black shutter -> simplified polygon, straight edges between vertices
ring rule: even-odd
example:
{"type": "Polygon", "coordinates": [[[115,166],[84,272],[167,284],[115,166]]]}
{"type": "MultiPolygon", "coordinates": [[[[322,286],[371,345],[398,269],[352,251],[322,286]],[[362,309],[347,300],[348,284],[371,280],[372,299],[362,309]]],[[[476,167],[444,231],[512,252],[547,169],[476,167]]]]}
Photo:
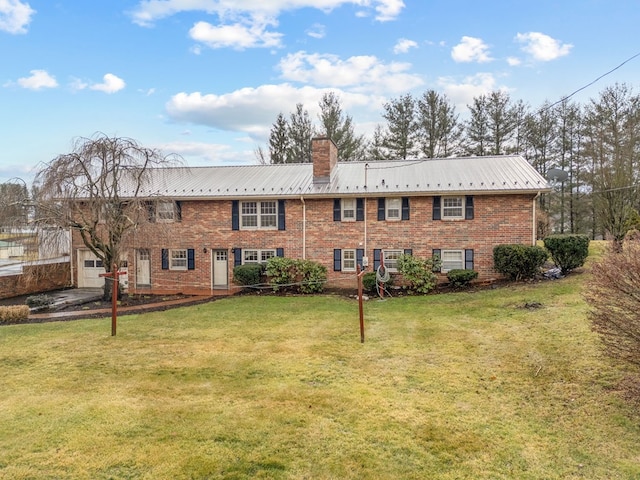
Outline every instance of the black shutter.
{"type": "Polygon", "coordinates": [[[473,270],[474,268],[474,250],[472,249],[466,249],[465,252],[465,269],[469,270],[473,270]]]}
{"type": "Polygon", "coordinates": [[[381,259],[381,249],[374,249],[374,267],[373,265],[374,270],[377,270],[380,265],[381,259]]]}
{"type": "Polygon", "coordinates": [[[334,260],[334,268],[333,266],[334,271],[341,271],[341,250],[339,249],[334,249],[334,256],[333,254],[334,260]]]}
{"type": "Polygon", "coordinates": [[[341,221],[341,203],[340,199],[334,199],[333,214],[333,220],[336,221],[341,221]]]}
{"type": "Polygon", "coordinates": [[[357,198],[356,201],[356,221],[364,221],[364,199],[362,198],[357,198]]]}
{"type": "Polygon", "coordinates": [[[161,252],[162,269],[165,270],[169,269],[169,254],[168,249],[162,249],[161,252]]]}
{"type": "Polygon", "coordinates": [[[433,220],[441,220],[441,198],[440,196],[437,196],[433,197],[433,220]]]}
{"type": "Polygon", "coordinates": [[[195,268],[195,250],[193,249],[187,249],[187,266],[188,270],[194,270],[195,268]]]}
{"type": "Polygon", "coordinates": [[[432,252],[432,257],[434,264],[433,272],[439,272],[441,271],[441,249],[433,249],[432,252]],[[440,264],[440,265],[436,265],[436,263],[440,264]]]}
{"type": "Polygon", "coordinates": [[[278,200],[278,230],[285,230],[285,200],[278,200]]]}
{"type": "Polygon", "coordinates": [[[239,248],[233,248],[234,256],[234,266],[238,266],[242,264],[242,250],[239,248]]]}
{"type": "Polygon", "coordinates": [[[364,249],[356,249],[356,264],[360,266],[361,270],[363,269],[363,265],[364,249]]]}
{"type": "Polygon", "coordinates": [[[412,255],[412,249],[404,249],[404,254],[407,255],[413,256],[412,255]]]}
{"type": "Polygon", "coordinates": [[[277,248],[276,251],[276,256],[279,257],[284,257],[284,248],[277,248]]]}
{"type": "Polygon", "coordinates": [[[146,206],[148,218],[149,223],[150,222],[155,222],[155,203],[153,202],[146,202],[146,206]]]}
{"type": "Polygon", "coordinates": [[[474,200],[473,196],[466,196],[465,205],[465,218],[466,220],[470,220],[474,218],[474,200]]]}
{"type": "Polygon", "coordinates": [[[178,222],[182,221],[182,212],[181,203],[180,201],[176,201],[175,203],[175,207],[176,221],[178,222]]]}
{"type": "Polygon", "coordinates": [[[402,215],[401,219],[404,220],[410,220],[410,216],[409,197],[402,197],[402,215]]]}
{"type": "Polygon", "coordinates": [[[378,210],[377,221],[381,221],[385,220],[385,198],[378,198],[378,210]]]}
{"type": "Polygon", "coordinates": [[[237,200],[233,200],[232,203],[232,230],[239,230],[239,201],[237,200]]]}

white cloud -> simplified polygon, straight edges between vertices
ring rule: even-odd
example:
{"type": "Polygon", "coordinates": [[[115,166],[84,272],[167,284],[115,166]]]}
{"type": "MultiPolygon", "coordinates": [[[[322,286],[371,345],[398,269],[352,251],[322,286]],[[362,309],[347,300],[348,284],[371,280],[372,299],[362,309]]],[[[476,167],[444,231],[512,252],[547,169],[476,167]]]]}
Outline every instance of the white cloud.
{"type": "Polygon", "coordinates": [[[423,84],[423,80],[417,75],[406,73],[412,66],[408,63],[393,62],[388,64],[382,63],[376,56],[354,56],[342,61],[337,55],[308,54],[303,51],[285,56],[279,63],[279,67],[285,80],[327,87],[350,87],[354,90],[365,92],[405,92],[423,84]]]}
{"type": "Polygon", "coordinates": [[[376,19],[381,22],[394,20],[400,13],[405,6],[403,0],[380,0],[377,4],[375,8],[376,12],[377,12],[376,19]]]}
{"type": "Polygon", "coordinates": [[[253,155],[247,152],[240,154],[228,145],[200,142],[183,142],[177,141],[159,144],[154,146],[162,151],[166,154],[175,154],[179,155],[185,159],[187,165],[191,166],[206,165],[219,165],[225,163],[231,163],[235,164],[244,163],[255,163],[253,160],[253,155]]]}
{"type": "Polygon", "coordinates": [[[36,13],[36,11],[32,9],[28,3],[17,0],[0,0],[0,31],[4,31],[13,34],[21,34],[27,32],[27,27],[31,20],[32,15],[36,13]]]}
{"type": "Polygon", "coordinates": [[[521,64],[522,63],[520,59],[516,57],[508,57],[507,60],[508,65],[513,66],[517,66],[521,64]]]}
{"type": "Polygon", "coordinates": [[[398,40],[398,41],[394,47],[393,51],[395,54],[406,53],[412,48],[417,48],[418,45],[415,41],[403,38],[398,40]]]}
{"type": "Polygon", "coordinates": [[[215,26],[207,22],[199,21],[190,29],[189,34],[192,39],[213,48],[220,48],[229,47],[241,50],[242,49],[256,47],[276,47],[280,46],[280,39],[282,35],[276,32],[270,32],[266,31],[267,24],[255,22],[250,25],[239,24],[215,26]]]}
{"type": "MultiPolygon", "coordinates": [[[[295,110],[296,104],[302,103],[314,120],[319,112],[319,99],[330,90],[307,86],[298,88],[286,83],[277,85],[264,85],[257,88],[244,88],[222,95],[183,92],[174,95],[166,105],[166,109],[170,118],[175,121],[209,126],[223,131],[242,132],[247,134],[256,141],[264,142],[274,121],[279,113],[287,115],[295,110]]],[[[355,116],[356,111],[375,112],[378,116],[385,99],[380,97],[331,89],[339,98],[344,111],[355,116]]]]}
{"type": "Polygon", "coordinates": [[[259,18],[266,17],[277,18],[282,12],[308,8],[313,8],[328,12],[344,5],[353,5],[364,9],[359,13],[373,11],[377,21],[387,21],[395,19],[401,12],[405,5],[402,0],[260,0],[235,0],[231,1],[209,0],[141,0],[138,5],[130,14],[134,22],[142,26],[150,26],[156,21],[182,12],[193,11],[201,11],[218,16],[220,19],[246,16],[259,18]]]}
{"type": "Polygon", "coordinates": [[[487,94],[498,89],[503,90],[503,88],[497,87],[495,77],[489,73],[480,73],[465,78],[461,81],[448,77],[442,77],[437,80],[442,90],[460,110],[466,110],[466,105],[471,104],[474,98],[484,94],[487,94]]]}
{"type": "Polygon", "coordinates": [[[80,91],[86,89],[90,85],[81,79],[77,78],[73,78],[69,85],[72,91],[80,91]]]}
{"type": "Polygon", "coordinates": [[[313,38],[319,39],[324,38],[326,34],[326,30],[325,26],[321,24],[315,23],[306,31],[307,35],[313,38]]]}
{"type": "Polygon", "coordinates": [[[125,81],[113,74],[108,73],[103,76],[103,83],[94,84],[89,87],[91,90],[95,90],[104,92],[109,94],[114,93],[123,89],[126,86],[125,81]]]}
{"type": "Polygon", "coordinates": [[[485,63],[492,60],[488,52],[489,48],[483,41],[482,39],[467,36],[463,36],[460,43],[452,48],[451,56],[455,62],[472,62],[485,63]]]}
{"type": "Polygon", "coordinates": [[[58,83],[54,77],[50,75],[47,71],[43,70],[30,70],[31,76],[27,77],[19,78],[17,82],[21,87],[32,90],[39,90],[45,88],[54,88],[58,87],[58,83]]]}
{"type": "Polygon", "coordinates": [[[524,34],[518,33],[515,38],[516,41],[523,44],[522,50],[532,56],[533,59],[539,61],[550,61],[569,54],[574,45],[568,44],[563,44],[559,41],[545,34],[538,32],[529,32],[524,34]]]}

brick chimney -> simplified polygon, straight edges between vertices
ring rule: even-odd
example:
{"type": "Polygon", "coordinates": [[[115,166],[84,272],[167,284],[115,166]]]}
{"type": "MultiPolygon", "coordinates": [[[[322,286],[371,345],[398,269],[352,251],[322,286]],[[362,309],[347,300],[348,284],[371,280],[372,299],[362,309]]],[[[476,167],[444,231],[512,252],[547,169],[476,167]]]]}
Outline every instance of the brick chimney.
{"type": "Polygon", "coordinates": [[[337,148],[334,142],[329,137],[316,137],[312,139],[312,150],[313,174],[313,183],[318,184],[325,184],[330,182],[332,172],[337,162],[338,156],[337,148]]]}

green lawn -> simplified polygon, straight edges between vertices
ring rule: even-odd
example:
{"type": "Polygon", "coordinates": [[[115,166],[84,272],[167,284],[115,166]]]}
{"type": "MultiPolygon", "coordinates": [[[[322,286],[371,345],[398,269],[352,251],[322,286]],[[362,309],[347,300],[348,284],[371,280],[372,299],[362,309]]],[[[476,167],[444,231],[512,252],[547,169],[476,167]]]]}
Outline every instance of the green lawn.
{"type": "Polygon", "coordinates": [[[590,330],[581,291],[586,272],[562,280],[476,292],[374,300],[365,303],[366,343],[360,344],[357,301],[336,296],[298,297],[244,296],[181,309],[119,318],[117,337],[110,337],[110,319],[0,327],[0,478],[15,479],[258,479],[640,479],[639,416],[617,386],[626,373],[601,356],[596,337],[590,330]],[[541,308],[523,308],[538,301],[541,308]]]}

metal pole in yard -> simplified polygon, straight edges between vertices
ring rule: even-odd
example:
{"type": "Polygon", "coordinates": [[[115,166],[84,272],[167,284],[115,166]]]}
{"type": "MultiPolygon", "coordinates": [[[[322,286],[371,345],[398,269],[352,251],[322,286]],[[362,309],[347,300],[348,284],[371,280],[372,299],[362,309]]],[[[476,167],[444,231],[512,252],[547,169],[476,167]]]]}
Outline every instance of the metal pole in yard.
{"type": "Polygon", "coordinates": [[[359,310],[360,333],[361,339],[361,343],[364,343],[364,326],[363,303],[363,286],[362,277],[365,272],[360,270],[362,269],[358,263],[357,268],[357,278],[358,288],[359,310]]]}

